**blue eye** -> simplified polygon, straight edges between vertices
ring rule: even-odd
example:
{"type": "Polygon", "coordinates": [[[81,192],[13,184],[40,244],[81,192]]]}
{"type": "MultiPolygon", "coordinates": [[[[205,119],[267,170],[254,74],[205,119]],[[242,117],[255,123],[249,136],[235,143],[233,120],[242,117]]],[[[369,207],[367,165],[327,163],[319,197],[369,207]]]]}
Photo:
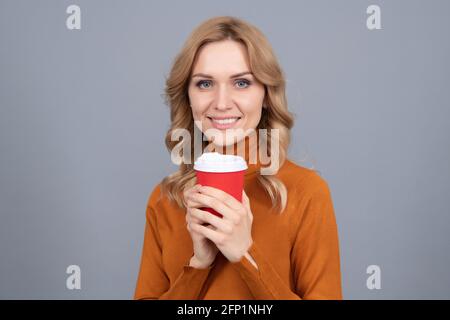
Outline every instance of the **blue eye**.
{"type": "MultiPolygon", "coordinates": [[[[201,80],[196,83],[196,86],[201,89],[209,89],[212,85],[210,80],[201,80]]],[[[239,79],[234,83],[237,84],[238,89],[239,88],[247,88],[251,83],[249,80],[245,79],[239,79]]]]}
{"type": "Polygon", "coordinates": [[[249,86],[250,85],[250,81],[249,81],[245,79],[240,79],[236,81],[237,85],[239,83],[243,84],[242,83],[246,85],[244,86],[240,86],[238,85],[239,88],[245,88],[249,86]]]}
{"type": "Polygon", "coordinates": [[[205,87],[201,85],[205,84],[209,84],[210,86],[210,81],[206,80],[201,80],[197,82],[196,86],[202,89],[206,89],[210,87],[205,87]]]}

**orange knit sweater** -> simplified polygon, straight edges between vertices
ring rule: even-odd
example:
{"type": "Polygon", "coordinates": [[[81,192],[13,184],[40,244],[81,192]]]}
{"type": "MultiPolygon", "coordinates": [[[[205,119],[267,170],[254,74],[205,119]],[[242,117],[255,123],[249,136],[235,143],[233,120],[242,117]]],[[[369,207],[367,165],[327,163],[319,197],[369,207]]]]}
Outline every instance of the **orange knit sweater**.
{"type": "Polygon", "coordinates": [[[244,189],[249,198],[253,216],[252,235],[253,243],[248,252],[258,266],[257,270],[245,256],[239,262],[231,263],[219,252],[213,264],[205,269],[198,269],[188,266],[193,253],[193,246],[185,221],[185,211],[161,195],[160,184],[155,187],[149,198],[146,213],[146,222],[140,269],[135,290],[134,299],[302,299],[342,299],[340,263],[338,233],[331,195],[327,182],[313,170],[300,166],[287,159],[276,175],[286,186],[288,193],[287,207],[283,213],[270,212],[271,202],[269,197],[256,179],[260,164],[250,164],[245,176],[244,189]]]}

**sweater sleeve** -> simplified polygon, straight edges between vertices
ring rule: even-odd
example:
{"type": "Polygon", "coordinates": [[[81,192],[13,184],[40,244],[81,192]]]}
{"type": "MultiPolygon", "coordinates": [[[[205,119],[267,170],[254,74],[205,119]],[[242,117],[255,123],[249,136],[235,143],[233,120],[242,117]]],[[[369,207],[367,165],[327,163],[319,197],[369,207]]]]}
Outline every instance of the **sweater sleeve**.
{"type": "Polygon", "coordinates": [[[184,299],[189,300],[194,299],[198,299],[203,285],[207,278],[210,271],[214,266],[214,262],[210,267],[203,269],[199,269],[189,266],[189,261],[184,265],[180,274],[174,282],[171,284],[162,264],[162,242],[158,230],[156,213],[153,206],[148,204],[146,214],[146,219],[143,248],[139,273],[135,290],[134,299],[138,300],[163,299],[184,299]]]}
{"type": "Polygon", "coordinates": [[[338,237],[337,228],[330,191],[325,181],[321,180],[319,187],[314,189],[307,197],[307,204],[300,223],[291,252],[291,264],[295,287],[295,292],[282,280],[275,269],[265,257],[255,241],[249,249],[250,255],[256,263],[258,270],[253,266],[248,259],[244,257],[239,261],[233,264],[247,284],[255,299],[262,300],[291,300],[314,299],[323,300],[327,299],[338,300],[342,299],[341,286],[338,237]]]}

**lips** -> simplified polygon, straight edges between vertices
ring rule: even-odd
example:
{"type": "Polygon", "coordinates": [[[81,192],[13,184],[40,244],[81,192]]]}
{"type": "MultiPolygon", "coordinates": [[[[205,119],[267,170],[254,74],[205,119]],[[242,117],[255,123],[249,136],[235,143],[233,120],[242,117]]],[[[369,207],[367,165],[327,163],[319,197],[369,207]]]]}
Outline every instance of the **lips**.
{"type": "Polygon", "coordinates": [[[214,127],[218,129],[226,129],[231,128],[236,125],[236,123],[242,118],[240,117],[208,117],[214,127]]]}

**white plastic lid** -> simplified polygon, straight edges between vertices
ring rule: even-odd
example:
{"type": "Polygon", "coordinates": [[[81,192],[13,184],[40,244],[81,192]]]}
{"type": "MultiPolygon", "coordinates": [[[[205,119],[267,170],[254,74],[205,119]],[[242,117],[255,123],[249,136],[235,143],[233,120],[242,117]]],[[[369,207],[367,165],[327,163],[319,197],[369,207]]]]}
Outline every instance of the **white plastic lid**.
{"type": "Polygon", "coordinates": [[[234,155],[224,155],[217,152],[206,152],[201,155],[194,163],[194,170],[198,171],[209,172],[234,172],[248,169],[246,161],[242,157],[234,155]]]}

